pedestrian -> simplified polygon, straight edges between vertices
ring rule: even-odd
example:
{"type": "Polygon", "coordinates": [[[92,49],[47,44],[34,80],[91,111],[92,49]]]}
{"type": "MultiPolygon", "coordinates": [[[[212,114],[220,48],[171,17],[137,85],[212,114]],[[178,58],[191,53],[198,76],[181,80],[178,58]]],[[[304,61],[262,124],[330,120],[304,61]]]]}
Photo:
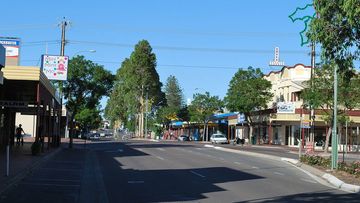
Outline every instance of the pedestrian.
{"type": "Polygon", "coordinates": [[[22,133],[26,134],[25,133],[23,129],[22,130],[22,126],[20,123],[18,128],[16,128],[16,133],[17,145],[19,146],[21,142],[21,145],[23,145],[23,137],[22,133]]]}

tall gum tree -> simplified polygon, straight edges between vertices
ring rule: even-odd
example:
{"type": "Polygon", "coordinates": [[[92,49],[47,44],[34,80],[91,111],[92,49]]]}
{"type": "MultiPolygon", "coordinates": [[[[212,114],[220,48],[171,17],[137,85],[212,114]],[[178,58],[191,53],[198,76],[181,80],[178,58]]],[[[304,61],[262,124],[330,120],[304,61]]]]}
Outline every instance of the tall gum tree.
{"type": "Polygon", "coordinates": [[[251,117],[252,112],[267,108],[267,103],[272,99],[273,95],[270,91],[271,89],[271,82],[263,78],[263,74],[259,68],[255,69],[250,66],[247,70],[239,69],[235,74],[229,84],[229,88],[226,95],[225,99],[225,104],[228,110],[243,113],[245,114],[250,129],[249,132],[249,138],[252,138],[253,129],[253,125],[251,117]]]}
{"type": "Polygon", "coordinates": [[[142,40],[135,45],[135,48],[128,59],[123,62],[121,67],[118,71],[114,90],[107,105],[108,107],[107,114],[111,116],[115,121],[117,116],[119,120],[135,122],[137,124],[128,124],[136,127],[135,131],[138,136],[144,137],[144,116],[146,109],[146,101],[148,98],[148,109],[152,109],[152,105],[158,104],[163,99],[164,95],[161,91],[161,87],[162,85],[159,79],[159,76],[156,70],[156,58],[148,41],[142,40]]]}

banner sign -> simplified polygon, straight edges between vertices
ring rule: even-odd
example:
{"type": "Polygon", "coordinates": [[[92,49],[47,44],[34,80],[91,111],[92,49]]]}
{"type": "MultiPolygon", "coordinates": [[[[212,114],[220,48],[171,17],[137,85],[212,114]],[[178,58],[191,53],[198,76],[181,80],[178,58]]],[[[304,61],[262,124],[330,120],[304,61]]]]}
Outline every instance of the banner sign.
{"type": "Polygon", "coordinates": [[[245,121],[245,114],[241,113],[239,113],[237,117],[237,122],[240,123],[244,123],[245,121]]]}
{"type": "Polygon", "coordinates": [[[293,102],[278,102],[277,105],[277,113],[295,113],[295,103],[293,102]]]}
{"type": "Polygon", "coordinates": [[[312,121],[308,120],[302,120],[301,123],[301,128],[306,128],[307,129],[311,128],[310,123],[312,121]]]}
{"type": "Polygon", "coordinates": [[[59,80],[66,81],[67,79],[67,74],[69,57],[67,56],[47,55],[42,55],[42,59],[41,68],[43,72],[47,77],[50,80],[59,80]]]}
{"type": "Polygon", "coordinates": [[[20,101],[14,101],[4,100],[0,100],[0,106],[5,107],[10,107],[23,108],[27,108],[28,106],[28,102],[20,101]]]}

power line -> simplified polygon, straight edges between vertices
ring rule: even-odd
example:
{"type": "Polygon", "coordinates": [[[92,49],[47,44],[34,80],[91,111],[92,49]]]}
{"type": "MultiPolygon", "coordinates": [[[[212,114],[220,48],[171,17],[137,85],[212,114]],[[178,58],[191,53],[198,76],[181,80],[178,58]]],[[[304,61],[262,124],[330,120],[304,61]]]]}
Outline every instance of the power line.
{"type": "MultiPolygon", "coordinates": [[[[181,68],[189,68],[206,69],[225,69],[234,70],[238,70],[239,68],[228,66],[210,66],[192,65],[186,65],[168,64],[157,64],[157,67],[161,67],[164,68],[168,67],[181,68]]],[[[103,64],[121,64],[121,62],[113,61],[99,61],[95,60],[92,62],[103,64]]],[[[22,60],[22,62],[36,62],[39,60],[22,60]]],[[[263,67],[265,68],[260,68],[263,69],[273,69],[273,67],[263,67]]]]}
{"type": "Polygon", "coordinates": [[[271,36],[274,37],[298,37],[298,33],[288,33],[280,32],[282,33],[270,32],[231,32],[233,33],[225,32],[208,32],[200,31],[202,32],[182,29],[162,28],[144,28],[126,27],[122,25],[97,24],[85,25],[81,24],[83,25],[79,25],[76,27],[83,27],[96,30],[103,29],[125,32],[137,32],[142,33],[146,32],[155,33],[176,34],[185,35],[211,36],[215,36],[236,37],[252,37],[250,38],[259,37],[267,37],[271,36]]]}
{"type": "MultiPolygon", "coordinates": [[[[244,49],[238,49],[216,48],[210,48],[190,47],[186,47],[166,46],[162,46],[152,45],[153,50],[154,49],[163,50],[182,51],[186,51],[207,52],[215,52],[236,53],[253,53],[260,54],[258,53],[264,54],[273,53],[273,50],[266,50],[244,49]]],[[[89,41],[69,40],[68,42],[71,44],[89,44],[106,46],[125,47],[134,47],[134,44],[117,43],[103,42],[89,41]]],[[[296,50],[282,50],[282,53],[293,54],[309,54],[309,52],[308,51],[296,50]]]]}
{"type": "Polygon", "coordinates": [[[0,31],[6,31],[21,30],[38,29],[43,29],[51,27],[55,27],[57,25],[55,24],[29,24],[27,25],[23,25],[11,26],[7,27],[3,26],[0,28],[0,31]]]}

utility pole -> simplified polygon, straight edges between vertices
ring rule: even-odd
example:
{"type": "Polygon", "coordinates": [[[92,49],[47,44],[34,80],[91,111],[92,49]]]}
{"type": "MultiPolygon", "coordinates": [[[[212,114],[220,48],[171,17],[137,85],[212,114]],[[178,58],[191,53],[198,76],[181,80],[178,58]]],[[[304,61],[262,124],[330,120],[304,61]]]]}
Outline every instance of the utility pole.
{"type": "Polygon", "coordinates": [[[61,39],[61,46],[60,55],[63,56],[64,56],[66,42],[65,35],[66,31],[66,27],[68,24],[68,23],[65,19],[64,17],[64,19],[61,23],[61,28],[62,32],[61,39]]]}

